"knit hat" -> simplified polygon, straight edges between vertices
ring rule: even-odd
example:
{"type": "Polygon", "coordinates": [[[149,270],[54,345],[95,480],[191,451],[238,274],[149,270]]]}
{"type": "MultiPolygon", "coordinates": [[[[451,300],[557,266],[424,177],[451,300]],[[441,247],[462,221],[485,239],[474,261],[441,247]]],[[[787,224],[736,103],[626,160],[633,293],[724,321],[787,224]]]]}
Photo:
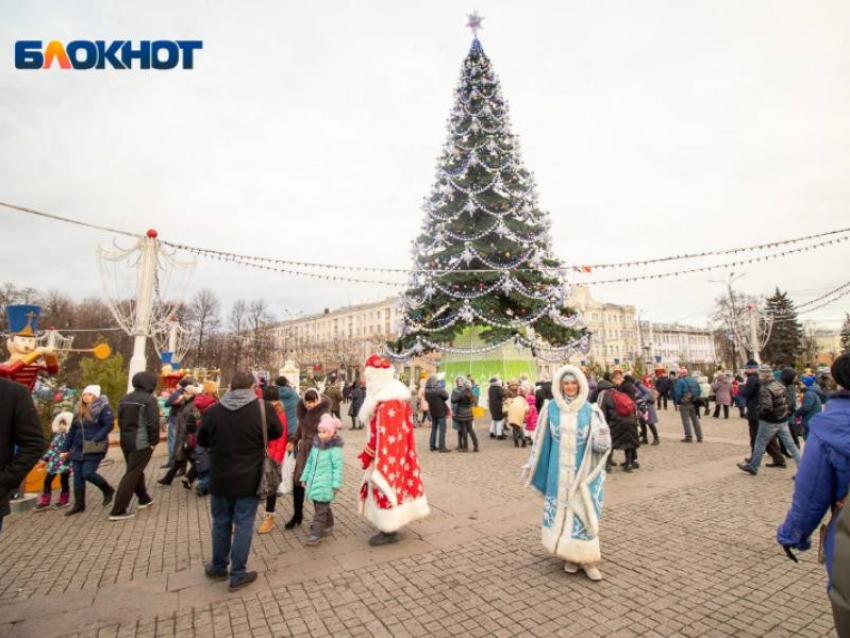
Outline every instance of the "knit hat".
{"type": "Polygon", "coordinates": [[[843,354],[835,360],[832,366],[831,371],[834,380],[842,388],[850,390],[850,354],[843,354]]]}
{"type": "Polygon", "coordinates": [[[758,367],[758,373],[761,375],[773,375],[773,370],[771,366],[766,364],[762,364],[762,365],[758,367]]]}
{"type": "Polygon", "coordinates": [[[754,370],[752,371],[758,370],[759,366],[759,364],[753,359],[749,359],[744,367],[748,370],[754,370]]]}
{"type": "Polygon", "coordinates": [[[804,386],[809,387],[810,387],[814,384],[816,380],[814,376],[802,376],[801,380],[804,386]]]}
{"type": "Polygon", "coordinates": [[[101,395],[101,385],[92,384],[87,386],[83,389],[82,394],[91,394],[96,398],[101,395]]]}
{"type": "Polygon", "coordinates": [[[218,389],[216,382],[211,380],[207,380],[203,382],[202,387],[203,392],[207,394],[215,394],[218,389]]]}
{"type": "Polygon", "coordinates": [[[325,413],[321,417],[317,428],[319,432],[325,432],[329,433],[333,437],[340,428],[341,430],[341,421],[329,414],[325,413]]]}

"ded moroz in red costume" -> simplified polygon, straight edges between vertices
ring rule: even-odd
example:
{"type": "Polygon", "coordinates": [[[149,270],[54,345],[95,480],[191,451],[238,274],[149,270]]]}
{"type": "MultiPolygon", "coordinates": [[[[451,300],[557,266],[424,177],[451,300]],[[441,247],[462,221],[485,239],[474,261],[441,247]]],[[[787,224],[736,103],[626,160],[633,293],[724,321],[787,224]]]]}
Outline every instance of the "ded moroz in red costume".
{"type": "Polygon", "coordinates": [[[383,533],[390,534],[416,520],[426,517],[430,512],[422,481],[419,461],[414,438],[408,388],[395,378],[391,363],[374,354],[367,360],[364,370],[367,396],[358,416],[363,423],[369,422],[369,436],[368,443],[359,457],[366,472],[360,494],[360,513],[383,533]]]}

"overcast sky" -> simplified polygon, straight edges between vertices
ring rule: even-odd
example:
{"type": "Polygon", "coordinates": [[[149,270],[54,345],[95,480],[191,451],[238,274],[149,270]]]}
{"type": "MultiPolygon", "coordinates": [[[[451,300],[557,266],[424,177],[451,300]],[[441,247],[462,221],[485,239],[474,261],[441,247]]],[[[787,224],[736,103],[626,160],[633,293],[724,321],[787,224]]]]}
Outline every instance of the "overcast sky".
{"type": "MultiPolygon", "coordinates": [[[[138,3],[84,0],[0,3],[0,200],[139,232],[155,227],[164,239],[235,252],[336,263],[404,267],[410,264],[409,243],[421,225],[421,199],[430,189],[460,66],[472,40],[464,16],[475,8],[486,17],[480,38],[500,77],[527,167],[536,174],[542,207],[552,212],[554,251],[568,263],[618,261],[753,244],[850,226],[850,40],[850,3],[768,0],[508,2],[293,2],[153,1],[138,3]],[[193,71],[24,71],[13,68],[16,39],[203,39],[193,71]]],[[[113,241],[109,235],[28,217],[0,208],[1,281],[63,290],[77,298],[102,294],[94,247],[113,241]]],[[[377,299],[391,292],[381,287],[306,280],[200,259],[187,294],[208,286],[225,302],[265,297],[276,316],[377,299]]],[[[720,289],[719,272],[636,284],[593,287],[597,299],[636,305],[650,319],[703,324],[720,289]]],[[[845,244],[749,267],[738,285],[742,293],[770,293],[777,284],[802,303],[848,280],[850,245],[845,244]]],[[[850,304],[849,297],[810,316],[836,323],[850,304]]]]}

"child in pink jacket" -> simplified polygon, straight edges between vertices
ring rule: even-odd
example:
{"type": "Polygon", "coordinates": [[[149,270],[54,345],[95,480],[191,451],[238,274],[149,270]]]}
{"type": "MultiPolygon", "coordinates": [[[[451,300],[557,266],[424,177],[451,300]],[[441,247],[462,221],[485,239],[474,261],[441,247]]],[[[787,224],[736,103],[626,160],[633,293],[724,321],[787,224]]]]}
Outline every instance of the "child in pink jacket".
{"type": "Polygon", "coordinates": [[[525,397],[529,407],[526,417],[524,428],[524,434],[528,443],[531,445],[537,425],[538,417],[538,413],[533,388],[525,388],[525,397]]]}

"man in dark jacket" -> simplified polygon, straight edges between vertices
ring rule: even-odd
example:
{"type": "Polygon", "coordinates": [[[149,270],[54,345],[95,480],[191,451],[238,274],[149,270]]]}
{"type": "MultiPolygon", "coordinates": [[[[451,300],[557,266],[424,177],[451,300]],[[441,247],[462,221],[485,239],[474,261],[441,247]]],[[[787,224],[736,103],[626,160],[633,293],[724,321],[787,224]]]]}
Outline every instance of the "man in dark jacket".
{"type": "Polygon", "coordinates": [[[0,532],[2,528],[3,518],[10,513],[10,495],[15,490],[38,461],[45,449],[45,441],[41,423],[29,391],[24,385],[0,377],[0,532]]]}
{"type": "Polygon", "coordinates": [[[662,374],[657,377],[655,388],[658,393],[657,406],[658,409],[663,409],[667,410],[668,402],[673,386],[673,381],[669,375],[665,374],[662,374]]]}
{"type": "Polygon", "coordinates": [[[800,462],[800,453],[791,436],[788,427],[788,419],[789,411],[787,393],[785,388],[778,380],[774,378],[772,368],[768,365],[762,365],[759,369],[759,379],[761,384],[759,397],[759,424],[752,456],[750,462],[737,464],[740,469],[753,475],[758,473],[762,457],[769,442],[777,435],[791,454],[798,466],[800,462]]]}
{"type": "Polygon", "coordinates": [[[440,387],[438,379],[435,375],[431,375],[426,382],[425,399],[428,404],[431,421],[430,450],[445,453],[451,451],[446,448],[445,437],[446,439],[446,423],[448,412],[448,407],[446,403],[449,399],[449,395],[445,389],[440,387]]]}
{"type": "MultiPolygon", "coordinates": [[[[253,533],[253,525],[259,501],[257,493],[262,474],[265,451],[262,427],[263,419],[261,405],[254,390],[254,377],[250,372],[241,371],[234,374],[230,389],[218,404],[208,409],[203,417],[203,424],[198,434],[198,444],[209,449],[211,464],[210,487],[211,501],[213,558],[205,567],[207,577],[220,580],[227,579],[229,563],[230,591],[236,591],[257,579],[257,572],[245,571],[253,533]]],[[[275,440],[283,436],[283,427],[271,403],[263,401],[268,440],[275,440]]]]}
{"type": "Polygon", "coordinates": [[[490,438],[496,438],[500,440],[504,440],[505,415],[504,410],[505,391],[499,376],[495,376],[490,379],[490,386],[488,392],[488,405],[492,421],[490,429],[490,438]]]}
{"type": "MultiPolygon", "coordinates": [[[[797,374],[795,369],[790,367],[782,368],[779,381],[785,387],[788,403],[788,414],[787,419],[789,431],[798,449],[801,449],[800,438],[800,433],[797,428],[795,415],[797,408],[797,391],[796,380],[797,374]]],[[[780,440],[780,444],[784,457],[789,454],[780,440]]]]}
{"type": "Polygon", "coordinates": [[[134,390],[119,401],[118,408],[118,422],[120,433],[120,443],[126,466],[124,474],[118,486],[109,520],[118,521],[131,518],[135,515],[129,510],[130,500],[135,492],[138,509],[144,509],[152,505],[153,501],[146,489],[144,471],[150,460],[154,449],[159,441],[159,408],[157,400],[153,395],[157,384],[156,378],[152,373],[140,372],[133,375],[132,382],[134,390]]]}
{"type": "MultiPolygon", "coordinates": [[[[759,401],[761,385],[758,372],[759,366],[755,360],[751,359],[746,362],[745,371],[746,381],[739,391],[739,395],[745,403],[750,439],[751,455],[744,462],[750,463],[759,426],[759,401]]],[[[771,440],[768,444],[766,450],[772,461],[765,466],[769,467],[785,468],[785,461],[779,448],[778,442],[771,440]]]]}

